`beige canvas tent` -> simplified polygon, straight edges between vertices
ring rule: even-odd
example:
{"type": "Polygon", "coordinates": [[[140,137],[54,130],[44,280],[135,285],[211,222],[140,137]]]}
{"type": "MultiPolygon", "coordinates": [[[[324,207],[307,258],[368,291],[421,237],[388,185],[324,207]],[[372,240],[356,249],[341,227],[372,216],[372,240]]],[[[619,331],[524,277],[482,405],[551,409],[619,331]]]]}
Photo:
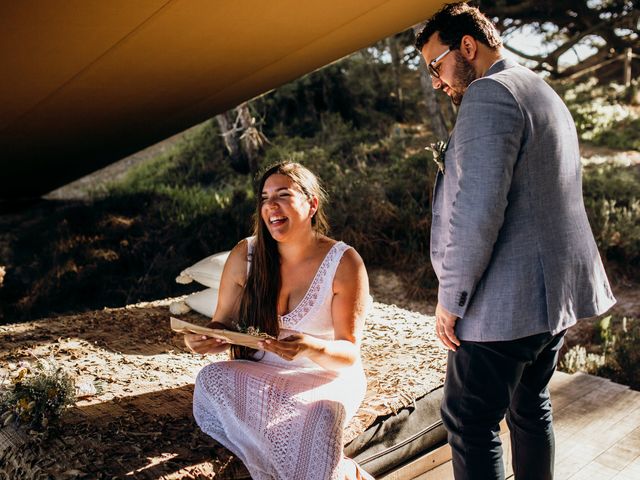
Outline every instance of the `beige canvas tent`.
{"type": "Polygon", "coordinates": [[[38,196],[269,90],[426,19],[444,2],[429,0],[335,0],[313,1],[277,0],[268,1],[244,0],[99,0],[55,2],[38,0],[23,2],[4,2],[0,7],[0,62],[3,71],[0,80],[0,199],[38,196]]]}

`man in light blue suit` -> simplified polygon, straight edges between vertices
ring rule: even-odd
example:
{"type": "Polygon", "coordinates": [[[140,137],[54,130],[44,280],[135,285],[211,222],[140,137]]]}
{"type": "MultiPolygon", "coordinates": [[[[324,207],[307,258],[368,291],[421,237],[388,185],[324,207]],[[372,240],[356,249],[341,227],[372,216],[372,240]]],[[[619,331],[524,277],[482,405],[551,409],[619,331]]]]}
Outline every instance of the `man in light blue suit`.
{"type": "Polygon", "coordinates": [[[416,46],[427,62],[434,88],[443,90],[459,108],[456,124],[444,153],[443,169],[437,175],[432,209],[431,260],[439,280],[436,333],[449,351],[445,394],[441,411],[452,449],[455,479],[504,479],[498,423],[506,415],[510,430],[515,478],[542,480],[553,478],[554,444],[548,384],[556,366],[565,331],[579,319],[602,314],[615,303],[589,224],[582,199],[581,168],[577,136],[572,116],[558,95],[535,73],[501,56],[501,41],[493,24],[475,8],[462,3],[447,5],[430,19],[416,39],[416,46]]]}

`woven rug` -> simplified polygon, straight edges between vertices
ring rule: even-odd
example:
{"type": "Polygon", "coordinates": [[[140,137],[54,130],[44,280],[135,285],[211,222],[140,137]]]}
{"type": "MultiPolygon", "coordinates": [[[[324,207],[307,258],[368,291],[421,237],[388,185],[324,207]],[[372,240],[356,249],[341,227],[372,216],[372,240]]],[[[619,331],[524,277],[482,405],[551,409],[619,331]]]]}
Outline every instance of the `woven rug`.
{"type": "MultiPolygon", "coordinates": [[[[14,371],[20,361],[53,356],[56,362],[75,377],[78,384],[96,386],[97,393],[80,400],[64,415],[61,431],[47,440],[34,440],[23,432],[7,427],[0,430],[0,478],[42,479],[47,478],[153,478],[176,479],[201,478],[248,478],[245,469],[229,452],[198,430],[191,415],[191,398],[194,379],[199,369],[208,363],[227,356],[199,356],[186,351],[181,336],[169,331],[167,306],[170,300],[46,319],[20,324],[0,326],[0,379],[14,371]]],[[[380,416],[393,413],[443,384],[447,352],[440,346],[433,332],[434,318],[388,305],[376,303],[367,323],[362,350],[369,385],[366,398],[357,414],[346,428],[345,443],[359,435],[380,416]]],[[[205,317],[192,313],[181,317],[195,323],[206,323],[205,317]]]]}

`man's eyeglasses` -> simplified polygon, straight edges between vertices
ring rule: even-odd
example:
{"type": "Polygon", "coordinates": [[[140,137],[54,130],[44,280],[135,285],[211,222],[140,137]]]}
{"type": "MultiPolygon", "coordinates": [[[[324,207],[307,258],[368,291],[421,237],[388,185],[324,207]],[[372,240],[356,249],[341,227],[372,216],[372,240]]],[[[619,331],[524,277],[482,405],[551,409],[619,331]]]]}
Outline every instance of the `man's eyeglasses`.
{"type": "Polygon", "coordinates": [[[435,58],[430,62],[427,65],[430,75],[435,78],[439,78],[440,76],[439,72],[439,68],[436,68],[436,64],[438,64],[447,54],[451,52],[450,48],[435,58]]]}

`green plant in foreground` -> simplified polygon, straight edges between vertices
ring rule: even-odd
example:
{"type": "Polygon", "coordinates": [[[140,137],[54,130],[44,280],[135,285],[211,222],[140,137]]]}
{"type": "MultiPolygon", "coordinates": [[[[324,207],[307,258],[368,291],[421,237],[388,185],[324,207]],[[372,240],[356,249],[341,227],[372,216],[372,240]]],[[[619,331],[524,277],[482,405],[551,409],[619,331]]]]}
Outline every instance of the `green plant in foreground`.
{"type": "Polygon", "coordinates": [[[640,369],[637,368],[640,363],[640,319],[629,319],[625,317],[618,321],[612,322],[608,325],[600,326],[607,330],[606,334],[601,333],[605,340],[609,340],[607,351],[607,360],[603,366],[599,368],[597,374],[606,377],[640,391],[640,369]]]}
{"type": "Polygon", "coordinates": [[[587,353],[586,348],[581,345],[575,345],[566,352],[560,363],[559,368],[568,373],[574,373],[579,371],[587,373],[596,374],[601,367],[605,365],[605,356],[600,354],[592,353],[587,353]]]}
{"type": "Polygon", "coordinates": [[[47,360],[39,360],[32,366],[22,365],[7,384],[3,385],[0,394],[0,407],[2,426],[7,426],[11,424],[28,428],[30,433],[37,435],[42,434],[55,425],[66,408],[75,403],[75,385],[70,376],[51,359],[47,360]]]}

